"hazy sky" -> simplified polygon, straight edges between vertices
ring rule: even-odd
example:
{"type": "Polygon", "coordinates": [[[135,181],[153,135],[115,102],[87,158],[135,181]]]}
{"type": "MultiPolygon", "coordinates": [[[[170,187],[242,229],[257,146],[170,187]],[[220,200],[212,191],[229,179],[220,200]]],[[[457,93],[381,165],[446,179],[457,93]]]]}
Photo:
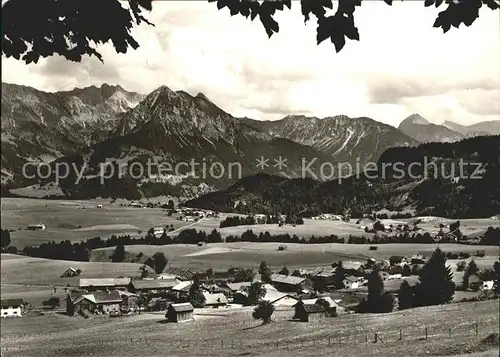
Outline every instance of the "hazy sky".
{"type": "Polygon", "coordinates": [[[292,10],[277,15],[281,30],[269,40],[259,20],[253,22],[242,17],[230,17],[228,8],[218,12],[216,4],[202,1],[183,2],[165,1],[156,3],[149,17],[156,26],[143,25],[133,32],[142,47],[125,55],[117,55],[109,45],[100,47],[104,64],[93,58],[76,64],[57,57],[40,61],[37,65],[27,65],[12,59],[2,59],[3,82],[29,85],[45,91],[65,90],[104,83],[119,84],[128,90],[147,93],[161,85],[195,94],[202,92],[218,105],[233,115],[272,120],[279,119],[288,114],[303,114],[321,117],[334,115],[367,116],[394,126],[411,113],[418,113],[436,124],[450,119],[463,124],[500,119],[500,14],[483,6],[478,20],[470,27],[453,28],[446,34],[432,26],[439,10],[432,7],[424,8],[423,1],[395,2],[391,8],[381,1],[364,3],[355,13],[361,41],[347,41],[343,50],[337,54],[332,43],[327,40],[317,47],[315,37],[315,18],[305,26],[298,2],[293,2],[292,10]]]}

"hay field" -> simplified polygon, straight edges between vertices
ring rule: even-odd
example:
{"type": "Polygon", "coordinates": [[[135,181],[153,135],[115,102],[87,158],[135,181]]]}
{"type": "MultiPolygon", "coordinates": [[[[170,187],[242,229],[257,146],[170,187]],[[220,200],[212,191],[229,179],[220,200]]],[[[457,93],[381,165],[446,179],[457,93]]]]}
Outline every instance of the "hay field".
{"type": "Polygon", "coordinates": [[[473,303],[467,303],[416,309],[386,314],[356,314],[306,323],[288,321],[293,314],[291,310],[276,311],[274,322],[264,327],[251,318],[251,310],[214,309],[212,314],[195,312],[195,321],[179,324],[165,323],[162,314],[144,313],[140,315],[115,319],[103,316],[86,320],[57,314],[3,321],[1,328],[3,356],[164,356],[270,356],[277,357],[294,355],[309,356],[382,356],[386,357],[407,356],[449,356],[465,354],[477,357],[496,356],[498,346],[484,339],[488,336],[498,332],[498,300],[473,303]],[[378,343],[373,343],[375,332],[379,338],[378,343]],[[424,339],[426,327],[428,332],[428,340],[424,339]],[[404,340],[399,341],[400,331],[404,340]]]}
{"type": "Polygon", "coordinates": [[[98,236],[105,238],[115,235],[129,234],[137,237],[139,229],[144,233],[152,227],[158,227],[173,224],[175,228],[180,228],[188,223],[178,220],[174,216],[168,217],[164,209],[156,208],[140,208],[122,207],[110,204],[108,200],[54,200],[11,198],[3,198],[1,212],[2,228],[16,230],[11,235],[12,245],[21,248],[30,245],[36,245],[53,240],[58,241],[66,240],[79,241],[98,236]],[[47,229],[43,231],[29,231],[25,229],[28,224],[37,224],[42,223],[46,225],[47,229]],[[97,204],[102,204],[103,208],[97,208],[97,204]]]}
{"type": "MultiPolygon", "coordinates": [[[[393,255],[410,256],[419,252],[429,257],[438,246],[445,252],[466,252],[474,254],[478,248],[485,250],[486,256],[482,258],[474,258],[480,268],[491,268],[499,256],[499,248],[494,246],[477,246],[457,244],[380,244],[377,251],[369,251],[369,245],[343,244],[338,243],[324,244],[307,244],[287,243],[285,252],[277,250],[281,243],[237,242],[239,243],[212,243],[201,247],[193,245],[176,245],[154,246],[137,245],[125,247],[126,251],[133,254],[143,253],[150,256],[156,252],[163,252],[167,257],[171,265],[176,267],[204,270],[211,268],[215,270],[226,270],[231,267],[257,268],[260,262],[264,260],[272,267],[276,269],[285,266],[291,268],[312,267],[322,265],[329,265],[340,260],[364,261],[369,258],[386,259],[393,255]]],[[[93,251],[91,257],[91,261],[98,261],[107,260],[114,250],[114,246],[93,251]]],[[[455,266],[459,260],[452,260],[449,265],[455,266]]]]}

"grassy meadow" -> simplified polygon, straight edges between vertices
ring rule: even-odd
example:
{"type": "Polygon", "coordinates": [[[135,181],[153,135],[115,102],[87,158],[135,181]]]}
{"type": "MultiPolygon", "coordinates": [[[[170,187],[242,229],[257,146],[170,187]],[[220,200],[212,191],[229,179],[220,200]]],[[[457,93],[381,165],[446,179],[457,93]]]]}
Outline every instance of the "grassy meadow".
{"type": "Polygon", "coordinates": [[[138,356],[214,356],[255,356],[284,357],[293,353],[303,356],[383,356],[387,357],[406,356],[451,356],[488,357],[498,355],[498,345],[498,301],[491,300],[482,302],[420,308],[385,314],[354,314],[337,318],[324,318],[318,321],[306,323],[289,321],[294,311],[286,309],[275,312],[272,324],[262,326],[251,317],[251,309],[205,309],[195,312],[194,321],[178,324],[165,322],[163,314],[145,313],[133,316],[120,318],[98,317],[86,320],[54,313],[42,316],[2,321],[1,331],[2,356],[138,356]],[[374,333],[378,334],[378,342],[374,343],[374,333]],[[429,334],[425,340],[425,328],[429,334]]]}

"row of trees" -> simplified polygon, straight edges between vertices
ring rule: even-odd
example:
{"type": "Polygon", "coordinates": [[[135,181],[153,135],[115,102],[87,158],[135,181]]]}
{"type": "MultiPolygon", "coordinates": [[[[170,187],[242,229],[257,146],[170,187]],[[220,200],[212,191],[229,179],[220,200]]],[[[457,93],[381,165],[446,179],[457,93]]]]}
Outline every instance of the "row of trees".
{"type": "MultiPolygon", "coordinates": [[[[158,238],[149,233],[145,236],[140,238],[132,238],[128,235],[120,236],[113,236],[107,240],[97,237],[73,244],[68,240],[57,243],[53,241],[36,246],[24,247],[23,253],[30,256],[52,259],[83,261],[89,261],[89,252],[94,249],[123,245],[158,245],[181,244],[216,243],[224,241],[220,232],[214,229],[208,235],[205,231],[193,229],[185,229],[176,236],[169,236],[166,231],[158,238]]],[[[326,243],[345,243],[345,239],[334,234],[327,236],[317,236],[313,235],[309,238],[300,238],[296,235],[284,234],[271,235],[268,231],[257,234],[251,230],[247,230],[239,236],[232,235],[225,237],[225,242],[264,242],[309,244],[326,243]]],[[[374,244],[397,243],[436,243],[429,233],[409,235],[408,231],[398,235],[385,237],[376,235],[371,239],[364,236],[349,236],[346,244],[374,244]]],[[[500,228],[489,227],[481,240],[481,244],[500,245],[500,228]]],[[[6,230],[2,230],[2,244],[10,243],[10,233],[6,230]]],[[[115,257],[113,261],[123,261],[122,253],[115,257]]]]}

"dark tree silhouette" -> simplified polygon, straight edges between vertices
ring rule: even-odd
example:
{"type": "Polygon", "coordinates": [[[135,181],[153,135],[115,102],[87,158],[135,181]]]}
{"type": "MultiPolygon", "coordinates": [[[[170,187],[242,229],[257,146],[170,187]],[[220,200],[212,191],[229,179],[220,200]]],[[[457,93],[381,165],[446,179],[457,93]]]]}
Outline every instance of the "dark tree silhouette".
{"type": "Polygon", "coordinates": [[[479,269],[477,265],[474,260],[475,259],[472,259],[467,266],[465,270],[462,282],[462,286],[465,290],[469,288],[469,278],[474,275],[476,275],[479,271],[479,269]]]}
{"type": "Polygon", "coordinates": [[[114,252],[111,258],[112,258],[112,262],[123,262],[125,258],[125,249],[123,244],[118,244],[116,247],[114,252]]]}
{"type": "Polygon", "coordinates": [[[494,273],[495,277],[494,284],[494,290],[496,294],[500,294],[500,262],[495,262],[494,265],[494,273]]]}
{"type": "Polygon", "coordinates": [[[337,264],[335,272],[335,288],[338,289],[343,289],[345,288],[344,281],[346,277],[346,272],[343,266],[342,260],[341,262],[340,260],[337,264]]]}
{"type": "Polygon", "coordinates": [[[412,275],[412,273],[411,269],[409,265],[404,265],[402,269],[402,276],[407,277],[411,275],[412,275]]]}
{"type": "Polygon", "coordinates": [[[189,291],[189,297],[191,304],[195,307],[199,308],[204,307],[205,303],[206,300],[201,288],[201,284],[199,278],[200,277],[196,274],[193,279],[193,283],[190,288],[189,291]]]}
{"type": "Polygon", "coordinates": [[[398,294],[398,309],[400,310],[409,309],[413,307],[413,303],[414,293],[413,289],[406,280],[401,283],[400,288],[398,294]]]}
{"type": "Polygon", "coordinates": [[[363,299],[357,307],[357,311],[360,313],[381,313],[392,312],[394,305],[394,298],[392,294],[388,292],[384,292],[384,284],[378,270],[374,269],[368,276],[368,294],[367,299],[363,299]]]}
{"type": "Polygon", "coordinates": [[[271,283],[271,271],[267,264],[267,262],[263,261],[262,261],[259,268],[259,274],[261,275],[261,279],[263,283],[271,283]]]}
{"type": "Polygon", "coordinates": [[[208,268],[206,271],[207,280],[208,279],[210,280],[214,278],[214,272],[212,268],[208,268]]]}
{"type": "Polygon", "coordinates": [[[438,305],[448,303],[453,299],[455,286],[453,282],[453,274],[450,267],[446,265],[446,257],[443,251],[438,248],[433,253],[431,257],[419,273],[419,282],[416,287],[416,293],[415,302],[417,306],[421,306],[438,305]]]}
{"type": "Polygon", "coordinates": [[[266,289],[261,282],[253,282],[249,287],[247,292],[248,294],[248,304],[251,305],[256,305],[263,299],[266,294],[266,289]]]}
{"type": "Polygon", "coordinates": [[[263,324],[267,324],[271,322],[271,317],[275,309],[273,304],[269,301],[260,301],[258,305],[254,309],[252,315],[254,319],[261,319],[263,324]]]}
{"type": "Polygon", "coordinates": [[[154,267],[155,271],[157,274],[161,274],[164,270],[168,263],[168,260],[163,252],[157,252],[152,256],[154,263],[154,267]]]}
{"type": "Polygon", "coordinates": [[[11,242],[10,232],[6,229],[2,229],[1,232],[0,240],[1,242],[1,248],[5,248],[9,246],[11,242]]]}
{"type": "Polygon", "coordinates": [[[282,268],[279,272],[279,274],[285,275],[289,275],[290,273],[287,267],[286,266],[282,268]]]}
{"type": "MultiPolygon", "coordinates": [[[[2,52],[5,56],[20,59],[27,63],[36,62],[41,58],[59,54],[69,60],[79,62],[84,55],[95,56],[102,61],[102,56],[91,43],[100,44],[111,42],[118,53],[126,53],[129,47],[136,50],[140,45],[131,35],[130,30],[144,22],[153,26],[143,15],[144,10],[152,11],[152,0],[130,0],[126,1],[110,0],[73,0],[69,1],[47,0],[8,0],[2,7],[2,52]]],[[[316,40],[318,44],[328,39],[333,43],[338,53],[345,45],[346,39],[359,40],[360,36],[354,17],[355,9],[363,4],[361,0],[338,0],[335,13],[327,15],[327,10],[334,10],[333,0],[301,0],[300,4],[305,23],[311,19],[312,14],[317,20],[317,33],[316,40]]],[[[244,1],[220,0],[207,0],[216,3],[218,9],[228,8],[231,16],[239,15],[252,20],[259,18],[269,38],[279,31],[279,25],[275,18],[277,12],[291,9],[292,0],[244,1]]],[[[462,24],[469,26],[479,17],[479,9],[484,5],[495,11],[500,8],[499,0],[460,0],[456,3],[451,0],[424,0],[424,6],[447,7],[438,14],[433,26],[447,32],[452,26],[457,28],[462,24]]],[[[392,5],[393,0],[383,0],[387,5],[392,5]]]]}

